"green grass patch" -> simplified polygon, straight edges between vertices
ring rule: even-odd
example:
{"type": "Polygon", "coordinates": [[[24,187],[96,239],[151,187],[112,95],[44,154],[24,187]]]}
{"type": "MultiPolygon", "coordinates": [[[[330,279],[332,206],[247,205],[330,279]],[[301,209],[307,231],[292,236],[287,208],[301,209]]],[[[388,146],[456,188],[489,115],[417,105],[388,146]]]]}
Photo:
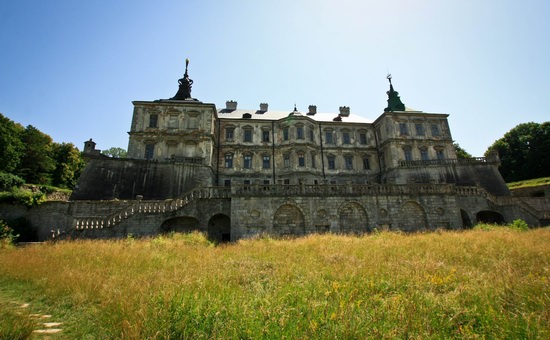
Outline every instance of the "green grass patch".
{"type": "Polygon", "coordinates": [[[64,323],[63,336],[69,338],[191,338],[195,339],[208,338],[428,338],[550,338],[550,228],[520,231],[516,228],[473,229],[473,231],[406,234],[385,232],[357,237],[327,234],[291,239],[262,238],[242,240],[233,244],[214,246],[201,234],[170,234],[148,239],[96,240],[65,241],[32,247],[0,249],[0,297],[8,298],[16,296],[44,311],[48,310],[64,323]]]}
{"type": "Polygon", "coordinates": [[[539,186],[546,185],[550,184],[550,177],[546,177],[544,178],[540,178],[521,181],[509,183],[507,183],[508,188],[510,189],[514,189],[526,187],[534,187],[539,186]]]}

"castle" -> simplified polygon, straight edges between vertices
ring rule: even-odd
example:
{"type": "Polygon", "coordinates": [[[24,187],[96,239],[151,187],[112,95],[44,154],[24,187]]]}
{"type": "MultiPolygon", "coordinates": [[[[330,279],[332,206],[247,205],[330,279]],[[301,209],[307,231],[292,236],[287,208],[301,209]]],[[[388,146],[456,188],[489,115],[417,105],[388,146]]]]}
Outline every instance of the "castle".
{"type": "MultiPolygon", "coordinates": [[[[231,241],[264,233],[280,235],[301,235],[326,232],[359,234],[379,230],[411,231],[467,228],[480,221],[507,222],[520,218],[532,225],[539,225],[550,219],[547,212],[536,210],[532,204],[511,195],[498,170],[499,155],[466,159],[457,158],[446,114],[415,111],[404,106],[389,76],[388,105],[380,116],[373,121],[354,115],[349,107],[343,106],[336,113],[319,113],[313,104],[304,113],[298,110],[272,111],[265,102],[255,109],[240,109],[236,101],[227,101],[223,109],[190,97],[192,84],[186,64],[185,74],[179,81],[179,89],[173,98],[153,101],[135,101],[130,131],[127,158],[117,159],[101,155],[92,140],[85,142],[84,153],[87,163],[69,202],[63,202],[63,213],[57,217],[52,230],[80,237],[122,237],[126,235],[152,235],[165,232],[203,231],[215,242],[231,241]]],[[[48,230],[41,232],[41,238],[47,237],[48,230]]]]}

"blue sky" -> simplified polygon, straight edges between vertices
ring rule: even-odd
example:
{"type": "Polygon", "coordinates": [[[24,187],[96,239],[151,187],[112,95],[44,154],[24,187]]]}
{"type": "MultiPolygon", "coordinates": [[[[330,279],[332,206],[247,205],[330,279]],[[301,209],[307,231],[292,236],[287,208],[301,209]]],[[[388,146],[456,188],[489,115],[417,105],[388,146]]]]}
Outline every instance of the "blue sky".
{"type": "Polygon", "coordinates": [[[317,105],[318,112],[337,112],[339,106],[350,106],[351,112],[375,120],[386,106],[387,73],[392,73],[394,86],[407,106],[425,112],[448,113],[453,138],[471,154],[481,157],[489,145],[519,123],[549,121],[550,115],[550,1],[438,0],[337,0],[272,0],[106,1],[38,1],[19,0],[0,2],[0,113],[24,125],[32,125],[51,136],[57,142],[71,142],[81,149],[84,141],[93,138],[100,150],[115,147],[126,148],[134,100],[153,100],[172,97],[185,67],[184,58],[190,58],[189,74],[194,81],[192,96],[221,108],[227,99],[238,101],[240,108],[256,109],[261,102],[268,102],[271,109],[292,111],[295,103],[300,111],[307,111],[308,105],[317,105]]]}

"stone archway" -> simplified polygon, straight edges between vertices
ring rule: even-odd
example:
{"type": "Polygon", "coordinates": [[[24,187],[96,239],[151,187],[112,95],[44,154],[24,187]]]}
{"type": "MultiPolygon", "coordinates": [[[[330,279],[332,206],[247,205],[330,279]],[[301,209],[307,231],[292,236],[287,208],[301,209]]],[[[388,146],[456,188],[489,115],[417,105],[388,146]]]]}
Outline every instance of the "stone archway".
{"type": "Polygon", "coordinates": [[[499,213],[495,211],[492,211],[486,210],[484,211],[479,211],[476,215],[476,219],[478,223],[500,224],[504,224],[504,217],[499,213]]]}
{"type": "Polygon", "coordinates": [[[460,209],[461,216],[462,222],[462,227],[468,229],[472,227],[472,223],[470,218],[468,212],[462,209],[460,209]]]}
{"type": "Polygon", "coordinates": [[[285,204],[278,208],[274,215],[273,222],[273,233],[281,235],[305,235],[305,219],[303,214],[299,208],[293,205],[289,204],[285,204]]]}
{"type": "Polygon", "coordinates": [[[231,226],[230,217],[226,215],[222,214],[216,214],[209,220],[208,225],[208,238],[212,241],[218,243],[231,242],[231,226]]]}
{"type": "Polygon", "coordinates": [[[184,217],[177,217],[166,220],[163,222],[160,228],[161,233],[175,232],[184,233],[189,233],[195,231],[200,231],[200,224],[198,220],[193,217],[186,216],[184,217]]]}
{"type": "Polygon", "coordinates": [[[399,224],[401,230],[410,232],[422,230],[427,229],[428,226],[426,214],[424,208],[418,203],[414,201],[409,201],[402,205],[401,213],[399,217],[400,222],[399,224]]]}
{"type": "Polygon", "coordinates": [[[355,202],[346,202],[339,210],[339,219],[340,231],[343,233],[363,233],[368,232],[368,216],[364,208],[359,204],[355,202]]]}

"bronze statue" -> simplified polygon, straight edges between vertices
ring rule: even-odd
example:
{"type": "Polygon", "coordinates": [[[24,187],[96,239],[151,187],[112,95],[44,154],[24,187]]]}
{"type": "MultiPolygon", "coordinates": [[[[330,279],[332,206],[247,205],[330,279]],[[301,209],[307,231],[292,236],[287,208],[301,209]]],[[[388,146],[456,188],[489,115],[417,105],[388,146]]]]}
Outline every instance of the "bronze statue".
{"type": "Polygon", "coordinates": [[[186,66],[184,76],[178,80],[179,86],[178,92],[176,94],[173,98],[170,99],[174,100],[182,100],[191,99],[191,90],[193,82],[193,80],[189,78],[188,71],[188,69],[189,59],[186,59],[186,66]]]}

